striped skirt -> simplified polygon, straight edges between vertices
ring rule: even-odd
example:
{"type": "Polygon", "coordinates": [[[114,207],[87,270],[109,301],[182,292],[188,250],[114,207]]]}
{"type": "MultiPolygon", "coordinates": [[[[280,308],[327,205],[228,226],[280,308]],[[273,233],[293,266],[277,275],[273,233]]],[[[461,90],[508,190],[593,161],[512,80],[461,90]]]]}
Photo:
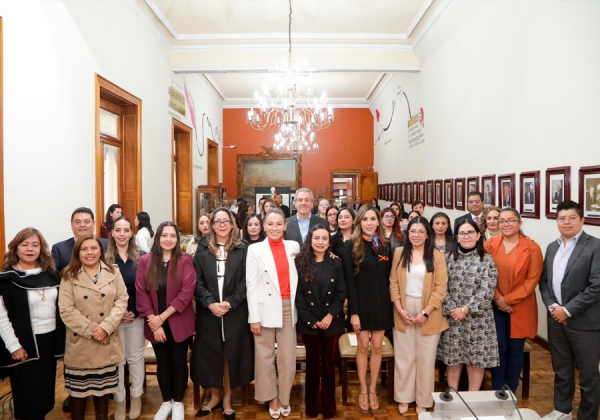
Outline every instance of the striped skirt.
{"type": "Polygon", "coordinates": [[[118,365],[114,364],[98,368],[78,368],[70,367],[65,365],[64,369],[65,387],[67,393],[71,396],[77,398],[84,398],[90,396],[101,396],[116,392],[118,388],[118,365]]]}

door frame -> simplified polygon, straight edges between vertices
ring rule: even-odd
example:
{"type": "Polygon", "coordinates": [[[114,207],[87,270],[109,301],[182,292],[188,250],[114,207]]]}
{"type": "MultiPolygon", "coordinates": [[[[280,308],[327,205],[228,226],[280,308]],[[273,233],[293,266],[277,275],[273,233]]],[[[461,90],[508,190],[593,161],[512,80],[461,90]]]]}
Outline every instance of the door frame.
{"type": "Polygon", "coordinates": [[[334,187],[334,182],[335,174],[347,174],[355,177],[356,181],[353,186],[353,193],[352,200],[354,200],[358,194],[358,187],[359,175],[364,170],[361,168],[347,168],[345,169],[330,169],[330,190],[333,195],[334,187]]]}
{"type": "Polygon", "coordinates": [[[172,117],[171,139],[172,145],[171,167],[172,187],[172,220],[178,224],[178,228],[182,228],[181,227],[176,219],[176,207],[177,193],[175,173],[176,154],[175,133],[177,131],[187,133],[189,140],[189,150],[190,162],[189,173],[190,173],[188,185],[191,196],[190,201],[189,216],[192,221],[192,234],[196,228],[196,224],[193,217],[193,204],[194,200],[193,181],[193,161],[192,128],[172,117]]]}

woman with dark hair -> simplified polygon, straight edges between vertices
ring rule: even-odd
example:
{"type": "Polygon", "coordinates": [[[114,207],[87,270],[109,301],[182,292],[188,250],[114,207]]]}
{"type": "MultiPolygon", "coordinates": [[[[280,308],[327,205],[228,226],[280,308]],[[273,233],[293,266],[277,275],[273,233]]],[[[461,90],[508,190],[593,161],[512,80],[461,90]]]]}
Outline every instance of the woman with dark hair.
{"type": "Polygon", "coordinates": [[[434,247],[433,234],[428,220],[423,217],[414,217],[408,224],[408,235],[402,248],[396,248],[390,280],[391,299],[395,307],[394,318],[395,327],[393,331],[395,360],[395,401],[400,403],[398,408],[401,415],[407,412],[409,404],[415,401],[417,415],[424,412],[433,405],[433,399],[431,394],[434,390],[436,350],[441,332],[448,328],[448,323],[442,312],[442,306],[447,290],[448,280],[444,253],[434,247]]]}
{"type": "Polygon", "coordinates": [[[57,359],[63,356],[65,343],[65,327],[59,315],[57,302],[60,279],[47,243],[40,232],[33,228],[24,228],[9,243],[0,271],[0,365],[0,377],[9,376],[15,411],[15,418],[23,420],[34,420],[43,419],[54,408],[57,359]]]}
{"type": "Polygon", "coordinates": [[[348,291],[348,314],[352,327],[358,338],[358,346],[356,359],[360,388],[358,403],[359,408],[363,413],[379,411],[379,404],[376,392],[376,386],[381,364],[383,338],[386,331],[393,327],[393,311],[390,296],[390,285],[389,281],[391,266],[390,244],[385,235],[379,213],[373,205],[362,205],[358,212],[350,241],[344,244],[343,264],[348,291]],[[369,348],[371,352],[370,361],[370,386],[367,388],[367,366],[369,348]]]}
{"type": "Polygon", "coordinates": [[[484,209],[479,223],[479,229],[482,234],[485,238],[487,240],[501,235],[500,227],[498,223],[499,218],[501,210],[499,207],[493,206],[490,205],[484,209]]]}
{"type": "Polygon", "coordinates": [[[197,412],[196,417],[208,416],[216,408],[223,408],[223,417],[227,420],[235,419],[235,412],[232,407],[231,390],[254,381],[254,346],[252,334],[248,327],[248,308],[246,298],[246,264],[247,244],[239,239],[239,233],[232,213],[226,207],[215,209],[210,218],[211,233],[200,242],[194,260],[197,276],[195,295],[197,304],[196,331],[191,362],[191,377],[195,384],[211,390],[211,400],[197,412]],[[220,388],[223,388],[223,400],[220,396],[220,388]]]}
{"type": "Polygon", "coordinates": [[[297,331],[302,334],[306,352],[305,412],[308,417],[315,418],[322,414],[324,419],[336,417],[335,388],[335,362],[338,337],[344,333],[344,319],[343,312],[346,295],[346,288],[341,258],[331,258],[329,254],[330,238],[329,230],[323,225],[317,223],[309,232],[305,243],[296,259],[296,266],[299,277],[296,305],[298,309],[297,331]]]}
{"type": "Polygon", "coordinates": [[[81,235],[74,246],[71,262],[62,272],[62,281],[59,293],[59,305],[61,317],[66,326],[66,345],[64,359],[64,372],[65,388],[70,397],[71,415],[72,420],[84,420],[88,396],[93,396],[96,420],[108,420],[109,394],[117,392],[119,381],[118,365],[123,361],[122,344],[118,329],[127,308],[128,296],[126,286],[120,273],[113,265],[108,264],[103,254],[102,244],[99,238],[92,233],[81,235]]]}
{"type": "Polygon", "coordinates": [[[381,211],[381,217],[383,224],[385,232],[386,237],[390,242],[391,250],[390,255],[393,255],[395,248],[402,245],[404,241],[404,235],[400,227],[396,222],[396,217],[394,212],[391,208],[387,207],[381,211]]]}
{"type": "Polygon", "coordinates": [[[122,206],[118,204],[113,204],[109,206],[109,207],[106,213],[105,222],[101,224],[101,232],[100,237],[108,239],[111,231],[112,231],[112,226],[115,220],[122,216],[122,206]]]}
{"type": "Polygon", "coordinates": [[[236,216],[236,222],[238,229],[243,229],[243,225],[249,213],[249,206],[247,201],[245,200],[241,200],[238,204],[238,210],[236,216]]]}
{"type": "Polygon", "coordinates": [[[264,241],[266,237],[260,217],[260,214],[252,213],[247,216],[244,222],[242,230],[242,239],[249,245],[259,242],[264,241]]]}
{"type": "Polygon", "coordinates": [[[150,220],[150,216],[145,212],[139,212],[134,220],[134,224],[137,229],[137,232],[135,236],[135,241],[138,248],[147,253],[150,252],[152,245],[152,238],[154,237],[154,233],[150,220]]]}
{"type": "Polygon", "coordinates": [[[143,251],[140,251],[135,243],[131,220],[122,216],[114,222],[105,258],[108,264],[117,265],[125,283],[129,297],[127,305],[127,310],[119,326],[119,332],[122,342],[125,359],[119,366],[119,390],[113,394],[116,405],[114,419],[119,420],[126,420],[126,398],[124,366],[126,361],[128,365],[131,379],[131,404],[129,418],[133,420],[139,417],[141,413],[141,398],[145,378],[144,357],[145,340],[144,335],[144,320],[139,318],[136,306],[136,293],[135,284],[137,269],[141,255],[147,254],[143,251]]]}
{"type": "Polygon", "coordinates": [[[523,350],[526,338],[536,338],[538,323],[537,319],[538,313],[535,289],[543,271],[543,257],[540,247],[532,240],[524,235],[521,230],[522,222],[520,214],[513,208],[504,208],[500,213],[498,223],[502,234],[486,241],[484,245],[485,249],[494,259],[498,272],[498,278],[493,300],[495,304],[493,308],[499,347],[500,365],[492,370],[492,387],[497,390],[501,389],[504,385],[508,385],[512,392],[516,392],[524,361],[523,350]]]}
{"type": "Polygon", "coordinates": [[[415,218],[422,217],[419,212],[415,210],[411,210],[408,214],[407,220],[410,222],[411,220],[415,218]]]}
{"type": "Polygon", "coordinates": [[[153,242],[152,252],[141,257],[136,276],[136,294],[139,316],[146,319],[144,330],[145,338],[151,342],[156,355],[158,383],[161,391],[163,402],[153,420],[166,420],[172,411],[172,420],[184,420],[183,399],[188,380],[187,352],[191,338],[195,331],[195,314],[191,302],[196,285],[196,275],[191,257],[181,252],[179,230],[174,222],[162,222],[156,232],[157,240],[153,242]]]}
{"type": "Polygon", "coordinates": [[[443,305],[443,314],[448,318],[449,328],[442,333],[437,350],[437,358],[446,364],[448,386],[458,389],[462,367],[466,365],[469,382],[469,391],[479,391],[484,377],[485,369],[493,368],[499,365],[498,345],[492,307],[492,303],[497,277],[497,270],[492,257],[484,251],[483,243],[479,239],[481,234],[475,221],[471,217],[460,220],[457,228],[456,243],[446,258],[448,274],[448,290],[443,305]]]}
{"type": "Polygon", "coordinates": [[[344,252],[344,243],[351,240],[352,232],[356,215],[356,213],[350,207],[342,207],[337,216],[337,220],[338,232],[330,238],[332,243],[331,248],[332,252],[337,256],[341,258],[344,252]]]}
{"type": "Polygon", "coordinates": [[[378,204],[378,199],[374,197],[374,198],[371,199],[371,205],[373,205],[379,212],[380,210],[380,206],[378,204]]]}
{"type": "Polygon", "coordinates": [[[404,208],[404,204],[401,202],[393,202],[389,207],[393,210],[398,220],[406,219],[408,215],[405,211],[404,208]]]}
{"type": "Polygon", "coordinates": [[[332,234],[336,234],[338,231],[338,224],[337,220],[340,209],[335,205],[331,205],[329,206],[328,206],[325,213],[325,217],[328,223],[328,229],[332,234]]]}
{"type": "Polygon", "coordinates": [[[187,245],[186,252],[189,256],[193,258],[196,252],[198,245],[204,236],[206,236],[210,231],[210,214],[203,214],[199,217],[198,224],[197,235],[189,241],[187,245]]]}
{"type": "Polygon", "coordinates": [[[439,249],[445,252],[449,252],[454,248],[455,242],[449,218],[447,214],[443,212],[437,212],[431,217],[430,224],[431,228],[435,236],[434,241],[434,246],[439,249]]]}

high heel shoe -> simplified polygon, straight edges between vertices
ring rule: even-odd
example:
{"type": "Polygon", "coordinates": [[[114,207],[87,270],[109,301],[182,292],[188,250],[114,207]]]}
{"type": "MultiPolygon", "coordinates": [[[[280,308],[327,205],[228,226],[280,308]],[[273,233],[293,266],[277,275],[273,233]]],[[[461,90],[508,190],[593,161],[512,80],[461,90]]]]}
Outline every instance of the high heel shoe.
{"type": "Polygon", "coordinates": [[[374,413],[378,411],[380,407],[379,404],[378,400],[377,395],[376,393],[369,393],[369,407],[370,411],[374,413]]]}
{"type": "Polygon", "coordinates": [[[288,407],[281,407],[280,410],[281,414],[284,418],[288,417],[291,413],[291,405],[286,406],[288,407]]]}
{"type": "Polygon", "coordinates": [[[367,414],[369,411],[369,407],[368,394],[366,393],[359,393],[358,404],[358,406],[360,410],[363,414],[367,414]]]}
{"type": "Polygon", "coordinates": [[[281,415],[281,407],[275,410],[272,410],[269,405],[269,413],[271,418],[274,419],[279,419],[281,415]]]}

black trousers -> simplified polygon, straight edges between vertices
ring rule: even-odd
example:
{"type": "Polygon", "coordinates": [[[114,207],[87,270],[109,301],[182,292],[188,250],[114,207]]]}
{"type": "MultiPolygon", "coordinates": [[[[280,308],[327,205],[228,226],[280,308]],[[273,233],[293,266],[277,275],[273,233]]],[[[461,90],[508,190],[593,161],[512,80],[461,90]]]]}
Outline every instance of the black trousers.
{"type": "Polygon", "coordinates": [[[308,417],[315,418],[321,413],[324,419],[336,417],[335,386],[335,362],[338,346],[338,336],[328,337],[325,336],[325,331],[319,330],[317,336],[302,334],[306,351],[306,366],[305,399],[306,410],[305,412],[308,417]]]}
{"type": "Polygon", "coordinates": [[[168,326],[165,330],[167,338],[166,342],[153,344],[157,363],[157,377],[164,403],[173,400],[176,402],[182,402],[188,382],[188,373],[187,356],[190,340],[189,338],[179,343],[175,341],[168,326]]]}
{"type": "Polygon", "coordinates": [[[600,331],[588,331],[576,330],[566,325],[561,325],[548,315],[548,331],[553,369],[555,373],[554,388],[554,408],[563,413],[571,413],[573,400],[575,392],[575,362],[580,369],[580,386],[581,400],[577,415],[577,420],[598,420],[600,397],[600,374],[599,370],[600,358],[600,331]]]}

